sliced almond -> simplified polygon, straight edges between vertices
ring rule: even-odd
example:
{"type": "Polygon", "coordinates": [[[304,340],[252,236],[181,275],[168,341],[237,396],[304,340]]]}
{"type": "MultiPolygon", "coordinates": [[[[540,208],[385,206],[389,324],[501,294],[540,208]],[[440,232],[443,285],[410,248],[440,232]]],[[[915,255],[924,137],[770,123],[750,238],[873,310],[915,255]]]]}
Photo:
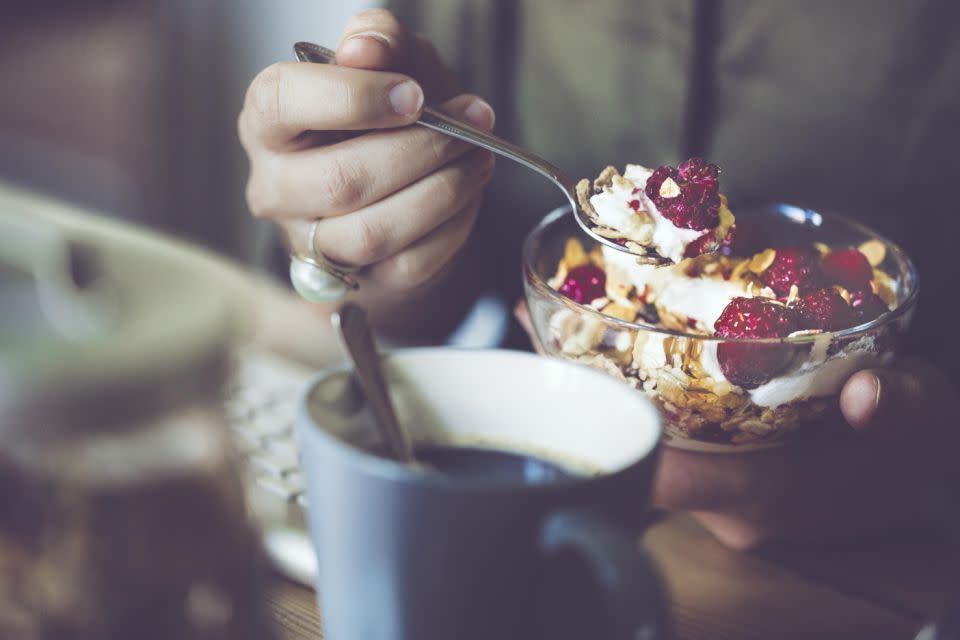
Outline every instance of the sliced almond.
{"type": "Polygon", "coordinates": [[[633,182],[626,178],[620,175],[617,175],[612,178],[612,184],[615,186],[625,190],[632,190],[635,186],[633,182]]]}
{"type": "Polygon", "coordinates": [[[659,195],[663,198],[674,198],[680,195],[681,191],[678,184],[671,178],[667,177],[661,184],[659,191],[659,195]]]}
{"type": "Polygon", "coordinates": [[[789,291],[787,299],[787,304],[789,305],[793,303],[799,296],[799,290],[797,284],[792,284],[789,291]]]}
{"type": "Polygon", "coordinates": [[[872,239],[861,244],[858,248],[861,253],[866,257],[871,266],[877,267],[884,261],[886,254],[886,247],[880,240],[872,239]]]}
{"type": "Polygon", "coordinates": [[[735,216],[727,206],[726,197],[721,194],[721,205],[719,209],[718,225],[716,231],[715,239],[721,243],[726,237],[730,229],[735,223],[735,216]]]}
{"type": "Polygon", "coordinates": [[[762,286],[758,294],[757,292],[754,296],[768,298],[772,300],[779,300],[776,294],[770,287],[762,286]]]}
{"type": "Polygon", "coordinates": [[[635,212],[635,215],[638,225],[645,225],[638,229],[635,235],[637,240],[643,242],[648,242],[652,237],[654,229],[653,219],[649,212],[644,209],[640,209],[635,212]]]}
{"type": "Polygon", "coordinates": [[[588,254],[588,259],[596,265],[606,270],[605,261],[603,255],[602,248],[598,245],[594,245],[590,250],[588,254]]]}
{"type": "Polygon", "coordinates": [[[597,310],[601,310],[610,304],[610,299],[606,297],[601,297],[593,300],[587,305],[597,310]]]}
{"type": "Polygon", "coordinates": [[[636,309],[613,302],[602,309],[604,314],[615,318],[629,322],[633,322],[635,319],[637,314],[636,309]]]}
{"type": "Polygon", "coordinates": [[[749,260],[741,260],[736,263],[731,272],[730,276],[730,280],[734,281],[739,280],[748,269],[750,262],[749,260]]]}
{"type": "Polygon", "coordinates": [[[593,183],[594,190],[598,191],[605,188],[610,187],[613,183],[614,178],[620,176],[618,169],[614,166],[611,165],[604,168],[593,183]]]}
{"type": "Polygon", "coordinates": [[[566,279],[569,272],[565,260],[561,259],[558,264],[557,271],[553,277],[548,281],[548,285],[558,291],[566,279]]]}
{"type": "Polygon", "coordinates": [[[577,184],[575,190],[580,207],[586,212],[588,216],[594,223],[598,220],[598,216],[590,202],[590,198],[592,195],[592,189],[590,181],[586,179],[581,179],[577,184]]]}
{"type": "Polygon", "coordinates": [[[896,296],[896,282],[887,274],[880,270],[875,270],[874,274],[874,278],[871,283],[876,290],[875,292],[887,306],[889,308],[894,307],[897,301],[896,296]]]}
{"type": "Polygon", "coordinates": [[[751,272],[759,274],[766,270],[771,265],[775,258],[776,254],[774,249],[768,248],[761,252],[754,255],[749,262],[747,268],[751,272]]]}
{"type": "Polygon", "coordinates": [[[625,271],[612,265],[607,268],[606,273],[607,277],[605,287],[607,295],[610,299],[621,304],[625,304],[629,299],[634,290],[634,286],[627,276],[625,271]]]}
{"type": "Polygon", "coordinates": [[[564,260],[568,269],[572,269],[587,263],[588,258],[583,246],[578,239],[571,237],[566,241],[564,255],[564,260]]]}

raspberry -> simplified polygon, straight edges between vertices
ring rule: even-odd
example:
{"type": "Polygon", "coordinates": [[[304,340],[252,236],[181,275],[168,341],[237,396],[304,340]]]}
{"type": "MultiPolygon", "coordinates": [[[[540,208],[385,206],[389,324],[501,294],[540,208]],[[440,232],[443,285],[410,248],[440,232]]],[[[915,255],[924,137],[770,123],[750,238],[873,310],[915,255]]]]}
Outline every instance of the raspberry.
{"type": "Polygon", "coordinates": [[[792,285],[797,285],[801,295],[817,287],[822,280],[816,252],[812,249],[784,247],[775,249],[775,257],[772,263],[763,273],[763,282],[779,296],[783,297],[788,295],[792,285]]]}
{"type": "Polygon", "coordinates": [[[560,293],[577,303],[586,304],[597,298],[605,296],[605,283],[606,277],[604,271],[599,267],[591,263],[587,263],[576,267],[570,270],[564,282],[559,289],[560,293]]]}
{"type": "MultiPolygon", "coordinates": [[[[722,338],[783,338],[799,328],[794,310],[776,302],[765,298],[736,297],[726,306],[714,325],[715,335],[722,338]]],[[[721,370],[728,380],[744,388],[752,388],[763,384],[788,364],[793,354],[793,347],[783,344],[758,344],[721,342],[717,348],[717,357],[721,370]]]]}
{"type": "Polygon", "coordinates": [[[816,329],[824,331],[835,331],[851,327],[857,323],[855,313],[851,307],[834,289],[825,288],[807,294],[799,299],[796,308],[799,324],[802,329],[816,329]]]}
{"type": "Polygon", "coordinates": [[[850,305],[859,323],[864,323],[874,319],[889,310],[885,302],[870,289],[865,289],[849,291],[850,305]]]}
{"type": "Polygon", "coordinates": [[[701,158],[691,158],[677,168],[667,165],[657,168],[648,179],[644,191],[658,209],[659,213],[679,227],[700,230],[715,228],[718,224],[720,203],[718,175],[720,170],[716,165],[708,164],[701,158]],[[673,180],[680,192],[667,196],[661,195],[661,187],[668,178],[673,180]]]}
{"type": "Polygon", "coordinates": [[[716,251],[720,246],[717,242],[713,233],[708,232],[690,242],[685,249],[684,254],[684,258],[691,258],[696,257],[705,253],[716,251]]]}
{"type": "Polygon", "coordinates": [[[849,290],[862,289],[868,286],[873,277],[873,269],[865,255],[855,248],[849,248],[830,252],[821,259],[821,266],[822,272],[829,283],[837,284],[849,290]]]}

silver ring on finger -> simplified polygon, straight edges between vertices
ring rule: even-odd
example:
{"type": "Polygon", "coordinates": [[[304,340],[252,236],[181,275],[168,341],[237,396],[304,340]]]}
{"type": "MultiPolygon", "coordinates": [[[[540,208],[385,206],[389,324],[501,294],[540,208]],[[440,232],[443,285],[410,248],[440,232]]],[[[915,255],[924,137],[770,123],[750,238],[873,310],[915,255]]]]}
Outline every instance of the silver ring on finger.
{"type": "Polygon", "coordinates": [[[297,292],[304,298],[313,302],[333,302],[342,299],[349,291],[358,289],[360,284],[351,276],[360,268],[342,264],[332,260],[316,247],[317,232],[319,221],[315,221],[310,225],[307,244],[309,255],[304,255],[294,251],[291,255],[289,274],[291,282],[297,292]]]}
{"type": "Polygon", "coordinates": [[[310,257],[320,263],[327,265],[328,268],[337,273],[343,275],[350,275],[359,271],[360,267],[348,265],[338,262],[330,258],[317,248],[317,233],[320,221],[316,220],[311,225],[308,232],[308,237],[310,257]]]}

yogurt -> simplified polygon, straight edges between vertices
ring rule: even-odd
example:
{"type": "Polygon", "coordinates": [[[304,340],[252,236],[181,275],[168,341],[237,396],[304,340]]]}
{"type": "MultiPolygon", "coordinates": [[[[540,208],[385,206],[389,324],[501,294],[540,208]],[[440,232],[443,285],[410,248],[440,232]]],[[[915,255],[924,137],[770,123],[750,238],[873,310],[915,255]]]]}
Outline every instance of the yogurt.
{"type": "Polygon", "coordinates": [[[677,227],[660,213],[644,191],[647,181],[653,172],[648,168],[638,165],[626,165],[623,176],[626,180],[617,180],[608,188],[590,198],[590,202],[596,213],[600,224],[618,230],[628,238],[644,245],[653,247],[660,255],[678,264],[683,258],[687,245],[703,235],[705,231],[677,227]],[[639,215],[629,204],[635,200],[640,202],[639,211],[644,211],[648,214],[653,226],[651,237],[649,229],[650,221],[644,216],[639,215]]]}

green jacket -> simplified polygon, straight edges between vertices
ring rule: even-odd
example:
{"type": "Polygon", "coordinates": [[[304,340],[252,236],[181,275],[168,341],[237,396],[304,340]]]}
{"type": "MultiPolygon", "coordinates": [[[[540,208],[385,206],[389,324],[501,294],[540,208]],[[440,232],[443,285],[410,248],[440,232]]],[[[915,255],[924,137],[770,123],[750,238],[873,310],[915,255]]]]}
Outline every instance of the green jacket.
{"type": "MultiPolygon", "coordinates": [[[[432,38],[468,90],[489,98],[497,111],[497,132],[537,152],[575,176],[592,177],[606,164],[640,163],[655,166],[699,154],[722,167],[721,184],[735,213],[738,202],[785,201],[859,218],[900,242],[918,263],[923,284],[913,347],[933,356],[956,377],[960,338],[953,329],[960,279],[960,40],[960,4],[949,0],[815,0],[397,0],[392,6],[408,25],[432,38]]],[[[536,175],[501,160],[479,231],[479,239],[505,258],[495,278],[507,295],[519,296],[519,236],[563,197],[536,175]]]]}

